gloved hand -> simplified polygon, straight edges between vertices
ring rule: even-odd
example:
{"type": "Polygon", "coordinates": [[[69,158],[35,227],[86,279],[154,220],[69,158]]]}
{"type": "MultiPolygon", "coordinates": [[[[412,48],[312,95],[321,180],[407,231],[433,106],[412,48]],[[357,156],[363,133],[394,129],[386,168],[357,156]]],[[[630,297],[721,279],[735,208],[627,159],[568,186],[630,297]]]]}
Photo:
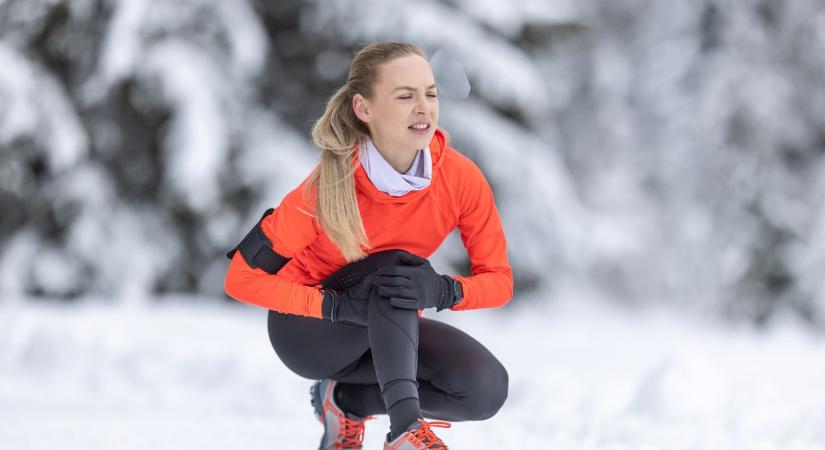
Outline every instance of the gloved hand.
{"type": "Polygon", "coordinates": [[[347,289],[342,292],[338,292],[331,289],[322,289],[323,295],[322,312],[323,318],[335,322],[343,322],[366,326],[367,320],[368,301],[376,274],[372,273],[364,278],[361,282],[347,289]]]}
{"type": "Polygon", "coordinates": [[[378,270],[399,266],[412,266],[430,263],[425,259],[400,249],[390,249],[371,254],[360,260],[348,264],[322,281],[324,296],[322,306],[322,315],[325,319],[337,322],[343,322],[366,326],[367,318],[368,302],[378,270]]]}
{"type": "Polygon", "coordinates": [[[376,271],[374,282],[380,296],[389,298],[392,305],[399,308],[414,309],[422,309],[434,307],[439,311],[451,307],[461,300],[460,286],[455,286],[460,282],[447,275],[438,274],[428,263],[416,266],[400,266],[383,268],[376,271]]]}

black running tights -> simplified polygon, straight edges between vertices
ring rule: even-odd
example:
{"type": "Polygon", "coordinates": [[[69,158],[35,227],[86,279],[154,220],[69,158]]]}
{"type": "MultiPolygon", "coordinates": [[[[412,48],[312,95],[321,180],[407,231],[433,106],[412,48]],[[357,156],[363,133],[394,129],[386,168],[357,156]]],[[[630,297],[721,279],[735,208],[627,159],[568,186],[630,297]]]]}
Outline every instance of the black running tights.
{"type": "Polygon", "coordinates": [[[291,370],[306,379],[336,379],[348,411],[361,416],[383,414],[395,403],[415,397],[425,418],[453,421],[484,420],[497,413],[508,396],[508,374],[504,367],[490,351],[468,334],[443,322],[418,316],[417,311],[396,308],[372,291],[367,327],[336,323],[325,320],[269,311],[268,330],[271,343],[280,360],[291,370]]]}

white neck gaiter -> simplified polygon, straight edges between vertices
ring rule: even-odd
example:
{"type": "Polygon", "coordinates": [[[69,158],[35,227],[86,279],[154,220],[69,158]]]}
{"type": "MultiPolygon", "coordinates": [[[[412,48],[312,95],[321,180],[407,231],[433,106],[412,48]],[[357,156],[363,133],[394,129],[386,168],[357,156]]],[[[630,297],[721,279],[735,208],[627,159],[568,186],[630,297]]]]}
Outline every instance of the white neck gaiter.
{"type": "Polygon", "coordinates": [[[419,149],[410,169],[404,175],[398,172],[385,160],[368,136],[359,149],[359,160],[369,178],[377,189],[392,196],[402,196],[411,191],[423,189],[430,184],[432,171],[432,163],[429,147],[419,149]]]}

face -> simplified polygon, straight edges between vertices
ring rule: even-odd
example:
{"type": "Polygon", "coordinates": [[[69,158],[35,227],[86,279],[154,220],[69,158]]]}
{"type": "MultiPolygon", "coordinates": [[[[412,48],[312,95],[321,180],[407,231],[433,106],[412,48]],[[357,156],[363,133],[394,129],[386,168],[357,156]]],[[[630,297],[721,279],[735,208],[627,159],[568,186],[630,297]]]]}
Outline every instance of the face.
{"type": "Polygon", "coordinates": [[[373,98],[369,99],[357,94],[353,100],[353,106],[358,117],[369,126],[371,138],[378,148],[388,152],[400,152],[412,154],[429,144],[437,126],[439,114],[439,104],[433,74],[427,60],[416,54],[396,58],[379,66],[378,80],[374,88],[373,98]],[[423,131],[415,130],[410,126],[423,123],[428,125],[423,131]]]}

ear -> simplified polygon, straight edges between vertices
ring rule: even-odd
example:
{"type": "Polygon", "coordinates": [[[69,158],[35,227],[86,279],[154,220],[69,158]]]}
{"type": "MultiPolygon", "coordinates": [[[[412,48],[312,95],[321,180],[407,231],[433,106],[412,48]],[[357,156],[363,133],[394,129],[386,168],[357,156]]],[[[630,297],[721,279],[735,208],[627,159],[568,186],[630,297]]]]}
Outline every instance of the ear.
{"type": "Polygon", "coordinates": [[[352,102],[352,106],[355,114],[362,122],[369,123],[371,119],[371,115],[368,104],[366,98],[359,94],[354,94],[352,102]]]}

